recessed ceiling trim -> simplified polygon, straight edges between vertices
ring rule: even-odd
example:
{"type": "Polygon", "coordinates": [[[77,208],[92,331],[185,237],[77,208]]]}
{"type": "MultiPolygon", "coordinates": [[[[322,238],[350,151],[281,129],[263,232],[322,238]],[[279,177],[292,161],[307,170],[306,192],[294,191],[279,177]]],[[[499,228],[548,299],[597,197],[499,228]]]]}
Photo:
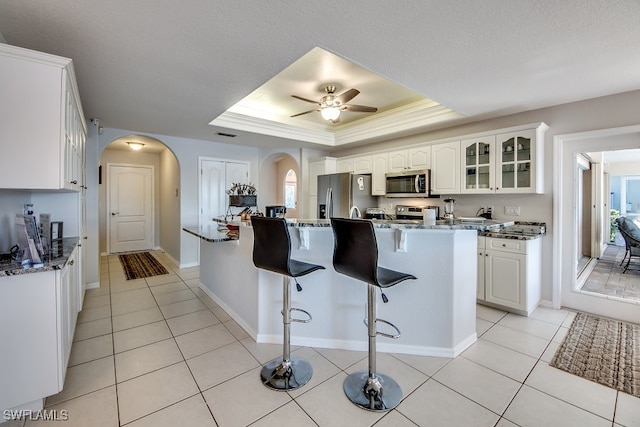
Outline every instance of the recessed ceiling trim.
{"type": "Polygon", "coordinates": [[[259,118],[251,117],[240,114],[227,111],[209,123],[209,125],[218,126],[233,129],[279,137],[320,144],[331,146],[335,146],[335,139],[333,134],[323,131],[304,129],[259,118]]]}
{"type": "Polygon", "coordinates": [[[462,115],[442,105],[430,100],[422,100],[411,104],[376,114],[376,115],[353,122],[338,126],[330,130],[311,129],[285,124],[228,111],[222,114],[208,124],[211,125],[280,137],[335,147],[368,139],[378,138],[384,136],[426,126],[463,117],[462,115]]]}
{"type": "Polygon", "coordinates": [[[463,117],[462,115],[440,104],[436,104],[431,107],[402,114],[393,114],[383,118],[383,112],[375,118],[360,120],[357,125],[340,131],[336,134],[335,145],[337,146],[398,133],[405,133],[413,129],[423,128],[436,123],[441,123],[463,117]]]}

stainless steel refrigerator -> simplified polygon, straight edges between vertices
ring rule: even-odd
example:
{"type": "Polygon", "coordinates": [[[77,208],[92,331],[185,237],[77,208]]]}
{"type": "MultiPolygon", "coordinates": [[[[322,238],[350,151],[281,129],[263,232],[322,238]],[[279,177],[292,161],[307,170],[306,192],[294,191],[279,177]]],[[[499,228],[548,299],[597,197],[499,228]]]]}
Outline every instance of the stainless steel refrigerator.
{"type": "Polygon", "coordinates": [[[356,206],[363,216],[365,211],[368,207],[378,207],[377,197],[371,195],[371,175],[364,175],[348,173],[335,173],[337,174],[318,175],[318,218],[325,219],[332,217],[350,218],[351,209],[356,206]]]}

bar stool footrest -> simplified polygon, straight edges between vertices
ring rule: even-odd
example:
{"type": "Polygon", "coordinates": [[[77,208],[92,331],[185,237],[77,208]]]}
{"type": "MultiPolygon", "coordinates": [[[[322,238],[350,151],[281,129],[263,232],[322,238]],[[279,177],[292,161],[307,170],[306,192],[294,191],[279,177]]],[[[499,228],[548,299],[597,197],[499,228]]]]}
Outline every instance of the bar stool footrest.
{"type": "Polygon", "coordinates": [[[297,389],[307,383],[312,378],[313,370],[309,362],[303,359],[291,357],[287,363],[280,357],[267,362],[263,367],[260,374],[263,384],[270,389],[278,391],[285,391],[297,389]]]}
{"type": "Polygon", "coordinates": [[[354,404],[363,409],[375,412],[385,412],[394,408],[399,404],[402,399],[402,392],[400,387],[397,382],[385,374],[375,373],[374,378],[369,378],[369,371],[359,371],[348,376],[343,383],[343,389],[348,399],[354,404]],[[374,391],[367,394],[366,389],[379,389],[379,394],[374,391]],[[372,379],[376,383],[372,388],[371,386],[372,379]]]}
{"type": "Polygon", "coordinates": [[[291,307],[290,312],[295,311],[300,312],[304,314],[309,317],[306,319],[301,319],[291,318],[292,323],[293,322],[304,323],[309,323],[312,319],[312,318],[311,314],[307,311],[302,309],[296,308],[292,308],[291,307]]]}
{"type": "MultiPolygon", "coordinates": [[[[395,329],[396,333],[397,334],[390,334],[382,332],[376,330],[376,335],[380,335],[388,338],[397,339],[401,336],[401,332],[398,327],[388,321],[384,320],[385,319],[376,318],[375,320],[377,325],[378,322],[388,325],[394,329],[395,329]]],[[[363,321],[364,325],[368,327],[368,320],[366,317],[363,321]]]]}

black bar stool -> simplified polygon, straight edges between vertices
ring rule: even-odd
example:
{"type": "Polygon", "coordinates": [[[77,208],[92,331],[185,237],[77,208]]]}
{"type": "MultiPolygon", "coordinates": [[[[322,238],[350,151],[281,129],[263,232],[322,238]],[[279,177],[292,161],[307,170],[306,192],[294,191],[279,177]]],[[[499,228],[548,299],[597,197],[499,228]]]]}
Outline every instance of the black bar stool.
{"type": "MultiPolygon", "coordinates": [[[[417,279],[412,275],[392,270],[378,266],[378,247],[372,222],[368,220],[331,218],[331,223],[334,235],[334,243],[333,266],[337,272],[368,283],[367,317],[364,321],[368,328],[369,345],[368,350],[368,371],[359,371],[348,376],[344,381],[343,388],[346,395],[351,402],[364,409],[380,412],[389,410],[397,406],[402,398],[402,392],[397,382],[386,375],[376,372],[376,334],[392,338],[400,338],[400,331],[396,326],[385,320],[376,318],[376,288],[385,288],[393,286],[407,279],[417,279]],[[376,326],[377,322],[385,323],[395,329],[396,334],[389,334],[377,331],[376,326]]],[[[381,292],[383,302],[388,302],[387,297],[381,292]]]]}
{"type": "MultiPolygon", "coordinates": [[[[291,242],[286,220],[282,218],[252,217],[251,221],[254,233],[253,262],[256,267],[274,272],[283,275],[283,307],[282,311],[283,321],[283,353],[282,358],[277,358],[264,365],[261,371],[261,378],[264,384],[269,388],[280,391],[292,390],[300,387],[308,382],[312,375],[312,367],[308,362],[302,359],[290,356],[290,322],[297,322],[307,323],[311,321],[311,315],[303,309],[291,308],[291,300],[290,279],[300,277],[326,267],[291,259],[291,242]],[[298,311],[307,315],[309,319],[293,319],[290,311],[298,311]]],[[[301,291],[303,287],[296,281],[297,290],[301,291]]]]}

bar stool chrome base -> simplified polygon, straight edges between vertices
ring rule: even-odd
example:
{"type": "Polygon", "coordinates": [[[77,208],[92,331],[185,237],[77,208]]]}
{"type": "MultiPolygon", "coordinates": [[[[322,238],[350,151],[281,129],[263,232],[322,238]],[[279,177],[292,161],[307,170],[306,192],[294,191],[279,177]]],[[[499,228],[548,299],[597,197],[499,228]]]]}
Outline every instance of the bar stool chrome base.
{"type": "Polygon", "coordinates": [[[292,357],[286,362],[281,358],[276,358],[264,365],[261,371],[261,379],[264,385],[272,390],[283,391],[294,390],[306,384],[311,379],[313,371],[310,363],[305,360],[296,357],[292,357]]]}
{"type": "Polygon", "coordinates": [[[402,392],[400,387],[396,381],[386,375],[380,373],[376,373],[374,378],[369,378],[369,373],[366,371],[359,371],[348,376],[343,383],[343,387],[346,397],[353,403],[363,409],[376,412],[384,412],[392,409],[396,407],[402,399],[402,392]]]}

